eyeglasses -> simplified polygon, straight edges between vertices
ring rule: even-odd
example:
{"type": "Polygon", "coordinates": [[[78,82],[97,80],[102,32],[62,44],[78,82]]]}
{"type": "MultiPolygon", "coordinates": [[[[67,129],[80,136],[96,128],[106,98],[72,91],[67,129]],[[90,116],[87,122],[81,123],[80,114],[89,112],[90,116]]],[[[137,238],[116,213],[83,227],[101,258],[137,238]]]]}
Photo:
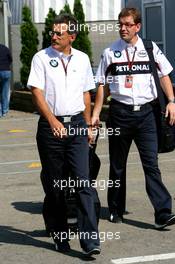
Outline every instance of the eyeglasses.
{"type": "Polygon", "coordinates": [[[56,34],[57,37],[60,37],[64,34],[62,32],[54,31],[49,31],[49,35],[52,37],[56,34]]]}
{"type": "Polygon", "coordinates": [[[119,23],[118,25],[121,30],[122,26],[124,26],[128,29],[129,27],[129,29],[133,27],[133,26],[137,24],[135,23],[132,24],[128,23],[119,23]]]}

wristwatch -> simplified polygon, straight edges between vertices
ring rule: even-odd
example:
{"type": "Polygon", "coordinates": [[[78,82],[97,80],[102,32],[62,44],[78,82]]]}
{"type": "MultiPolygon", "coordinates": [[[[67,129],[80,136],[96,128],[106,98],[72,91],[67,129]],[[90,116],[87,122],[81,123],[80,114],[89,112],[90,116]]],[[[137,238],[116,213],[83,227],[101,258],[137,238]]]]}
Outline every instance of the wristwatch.
{"type": "Polygon", "coordinates": [[[175,103],[175,98],[173,99],[169,99],[168,102],[171,103],[175,103]]]}

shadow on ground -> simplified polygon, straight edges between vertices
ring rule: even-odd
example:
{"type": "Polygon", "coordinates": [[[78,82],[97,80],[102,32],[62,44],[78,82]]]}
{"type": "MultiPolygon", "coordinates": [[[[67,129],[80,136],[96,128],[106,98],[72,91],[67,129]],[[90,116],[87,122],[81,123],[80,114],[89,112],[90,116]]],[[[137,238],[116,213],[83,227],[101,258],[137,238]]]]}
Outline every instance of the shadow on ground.
{"type": "MultiPolygon", "coordinates": [[[[47,250],[51,250],[55,251],[55,248],[53,243],[51,240],[51,243],[44,241],[39,240],[34,237],[42,237],[45,231],[43,230],[28,231],[24,230],[17,229],[13,227],[9,226],[0,226],[0,245],[1,247],[4,243],[8,244],[12,244],[24,246],[31,246],[40,248],[44,248],[47,250]]],[[[70,252],[66,253],[60,253],[71,257],[78,258],[85,261],[95,260],[95,258],[93,257],[89,258],[85,258],[82,253],[82,252],[75,250],[71,249],[70,252]]],[[[58,252],[55,253],[58,254],[58,252]]]]}
{"type": "Polygon", "coordinates": [[[42,212],[42,207],[43,203],[41,202],[25,201],[21,201],[23,202],[13,202],[12,205],[15,209],[20,211],[27,212],[33,214],[41,214],[42,212]]]}
{"type": "MultiPolygon", "coordinates": [[[[42,202],[38,202],[28,201],[26,202],[13,202],[12,205],[15,209],[20,211],[27,212],[31,214],[41,214],[42,212],[42,202]]],[[[124,217],[124,224],[125,224],[137,227],[137,228],[146,229],[155,229],[154,226],[154,225],[147,223],[131,219],[128,218],[128,217],[130,213],[125,216],[124,217]]],[[[101,207],[100,215],[100,219],[107,220],[109,219],[109,211],[107,207],[101,207]]],[[[169,229],[165,229],[166,232],[169,229]]]]}

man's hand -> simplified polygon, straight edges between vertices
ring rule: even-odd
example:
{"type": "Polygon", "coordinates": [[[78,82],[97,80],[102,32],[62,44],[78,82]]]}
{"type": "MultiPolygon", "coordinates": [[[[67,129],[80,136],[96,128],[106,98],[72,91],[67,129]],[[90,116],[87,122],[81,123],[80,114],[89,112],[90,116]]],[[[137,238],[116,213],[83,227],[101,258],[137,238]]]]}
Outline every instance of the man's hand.
{"type": "Polygon", "coordinates": [[[169,124],[171,125],[175,124],[175,103],[169,102],[166,107],[166,110],[165,117],[169,117],[169,124]]]}
{"type": "Polygon", "coordinates": [[[100,121],[99,115],[93,115],[91,119],[91,123],[93,127],[99,127],[100,121]]]}
{"type": "Polygon", "coordinates": [[[49,122],[54,136],[58,138],[62,138],[67,137],[67,130],[61,122],[59,121],[54,117],[50,122],[49,122]]]}

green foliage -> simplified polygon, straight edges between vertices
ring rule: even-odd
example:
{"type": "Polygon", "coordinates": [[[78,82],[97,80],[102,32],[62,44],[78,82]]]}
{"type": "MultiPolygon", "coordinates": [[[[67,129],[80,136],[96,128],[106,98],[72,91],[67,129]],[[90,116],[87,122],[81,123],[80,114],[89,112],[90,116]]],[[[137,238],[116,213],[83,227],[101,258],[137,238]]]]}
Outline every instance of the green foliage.
{"type": "Polygon", "coordinates": [[[74,15],[78,21],[78,22],[83,24],[84,22],[85,24],[85,17],[82,4],[81,5],[81,0],[74,0],[74,5],[73,9],[74,15]]]}
{"type": "Polygon", "coordinates": [[[47,48],[49,45],[50,47],[51,39],[49,35],[49,31],[52,30],[52,25],[55,18],[57,14],[56,13],[52,8],[49,8],[49,11],[45,20],[45,28],[43,32],[42,31],[43,40],[42,44],[42,48],[47,48]]]}
{"type": "Polygon", "coordinates": [[[24,6],[22,10],[22,23],[20,27],[21,39],[21,43],[22,47],[21,49],[20,58],[22,65],[20,72],[21,82],[23,87],[26,88],[27,84],[27,82],[30,70],[31,61],[33,56],[37,51],[37,47],[39,43],[38,38],[38,34],[37,30],[32,21],[31,12],[29,7],[28,6],[24,6]]]}
{"type": "Polygon", "coordinates": [[[72,14],[70,7],[68,3],[66,3],[63,8],[60,12],[59,15],[65,13],[72,14]]]}
{"type": "Polygon", "coordinates": [[[81,5],[81,0],[75,0],[74,3],[74,7],[73,9],[74,15],[77,20],[79,24],[79,29],[80,29],[76,39],[73,43],[73,47],[86,53],[89,57],[91,62],[92,62],[92,56],[91,43],[89,39],[88,34],[89,34],[88,27],[85,26],[85,17],[82,4],[81,5]]]}

